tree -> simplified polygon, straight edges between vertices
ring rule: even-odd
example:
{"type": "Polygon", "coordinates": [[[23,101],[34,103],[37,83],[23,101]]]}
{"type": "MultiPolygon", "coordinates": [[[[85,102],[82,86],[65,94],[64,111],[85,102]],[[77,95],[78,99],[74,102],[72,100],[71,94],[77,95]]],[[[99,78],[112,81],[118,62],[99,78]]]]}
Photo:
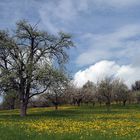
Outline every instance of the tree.
{"type": "Polygon", "coordinates": [[[98,91],[98,95],[102,97],[103,100],[105,100],[108,112],[109,110],[110,112],[110,107],[113,94],[113,79],[109,77],[107,77],[105,78],[99,82],[97,84],[98,91]]]}
{"type": "Polygon", "coordinates": [[[135,98],[138,104],[139,102],[140,104],[140,91],[133,91],[133,94],[135,94],[135,98]]]}
{"type": "Polygon", "coordinates": [[[118,101],[122,102],[123,104],[124,107],[126,103],[129,98],[130,94],[129,96],[129,91],[127,85],[122,82],[124,81],[121,81],[117,79],[118,80],[114,80],[114,86],[113,90],[114,98],[118,101]]]}
{"type": "Polygon", "coordinates": [[[47,93],[42,96],[44,97],[46,101],[51,101],[51,102],[55,107],[56,111],[58,109],[58,105],[62,104],[64,102],[65,98],[65,92],[67,88],[69,81],[69,79],[64,72],[57,71],[55,72],[56,76],[54,77],[56,77],[52,82],[51,86],[48,88],[47,93]]]}
{"type": "Polygon", "coordinates": [[[139,102],[140,104],[140,81],[136,81],[132,86],[132,91],[134,95],[135,93],[135,96],[138,104],[139,102]]]}
{"type": "Polygon", "coordinates": [[[73,105],[74,104],[75,105],[76,104],[75,99],[75,95],[77,92],[77,87],[73,84],[72,80],[71,82],[69,82],[67,87],[65,91],[65,98],[70,100],[67,100],[67,103],[73,105]]]}
{"type": "Polygon", "coordinates": [[[75,92],[71,95],[73,104],[76,105],[76,103],[79,107],[80,106],[83,100],[83,98],[84,96],[81,88],[75,88],[74,91],[75,92]]]}
{"type": "Polygon", "coordinates": [[[69,83],[66,89],[66,95],[65,93],[66,97],[67,98],[70,100],[68,102],[71,104],[80,106],[81,102],[82,103],[84,95],[82,91],[82,88],[76,87],[72,82],[70,83],[69,83]]]}
{"type": "Polygon", "coordinates": [[[140,91],[140,81],[136,81],[132,86],[132,90],[135,91],[140,91]]]}
{"type": "Polygon", "coordinates": [[[96,96],[96,87],[93,82],[89,81],[88,81],[83,85],[82,90],[84,98],[83,96],[83,102],[87,104],[90,103],[92,103],[94,107],[96,99],[96,98],[95,94],[96,96]]]}
{"type": "Polygon", "coordinates": [[[45,92],[51,84],[56,75],[55,74],[54,66],[57,66],[57,64],[62,65],[67,62],[68,58],[68,56],[66,52],[66,49],[68,49],[73,46],[73,42],[71,40],[71,36],[67,34],[60,32],[57,36],[51,35],[46,32],[40,31],[37,27],[37,25],[31,25],[27,22],[23,20],[17,23],[17,25],[16,29],[11,36],[7,31],[0,31],[0,72],[1,70],[0,77],[1,77],[0,81],[2,85],[2,89],[4,90],[8,88],[12,89],[16,89],[17,92],[19,96],[20,104],[20,115],[22,116],[26,116],[27,106],[30,98],[31,98],[36,95],[38,95],[45,92]]]}
{"type": "Polygon", "coordinates": [[[3,100],[2,104],[3,108],[8,109],[15,109],[15,107],[18,103],[18,99],[17,98],[18,96],[16,91],[15,90],[11,90],[7,92],[8,93],[3,94],[3,100]]]}

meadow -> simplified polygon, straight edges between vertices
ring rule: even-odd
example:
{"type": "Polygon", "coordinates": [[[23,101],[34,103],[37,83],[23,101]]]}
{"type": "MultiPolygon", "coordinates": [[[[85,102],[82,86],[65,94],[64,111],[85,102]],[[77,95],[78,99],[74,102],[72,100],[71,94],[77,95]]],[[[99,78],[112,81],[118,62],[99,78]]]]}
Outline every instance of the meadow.
{"type": "Polygon", "coordinates": [[[111,112],[107,113],[105,106],[100,107],[98,106],[94,107],[89,105],[88,107],[84,105],[80,107],[74,106],[63,106],[56,110],[52,107],[46,108],[32,108],[28,109],[28,116],[23,118],[19,116],[19,110],[10,110],[0,111],[0,140],[140,140],[140,105],[128,105],[124,107],[120,105],[112,105],[111,112]]]}

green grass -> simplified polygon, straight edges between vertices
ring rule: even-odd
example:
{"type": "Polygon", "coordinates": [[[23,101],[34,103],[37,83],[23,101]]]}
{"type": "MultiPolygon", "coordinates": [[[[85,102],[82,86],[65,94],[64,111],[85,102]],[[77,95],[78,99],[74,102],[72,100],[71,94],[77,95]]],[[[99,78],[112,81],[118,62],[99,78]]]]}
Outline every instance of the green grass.
{"type": "Polygon", "coordinates": [[[28,116],[23,118],[19,117],[19,110],[15,110],[11,111],[11,110],[0,111],[0,140],[82,140],[80,139],[87,140],[134,140],[139,140],[140,134],[140,105],[128,105],[124,107],[120,105],[113,105],[110,113],[107,112],[105,106],[100,107],[98,106],[95,107],[91,106],[84,106],[79,107],[70,106],[64,107],[60,107],[57,111],[52,108],[33,108],[28,110],[28,116]]]}

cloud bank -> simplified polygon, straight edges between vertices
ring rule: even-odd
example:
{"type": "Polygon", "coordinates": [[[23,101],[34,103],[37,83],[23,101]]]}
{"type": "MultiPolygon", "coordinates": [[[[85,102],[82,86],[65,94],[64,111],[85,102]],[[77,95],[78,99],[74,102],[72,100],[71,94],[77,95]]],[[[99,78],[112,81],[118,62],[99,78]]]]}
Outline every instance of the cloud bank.
{"type": "Polygon", "coordinates": [[[82,71],[83,70],[78,71],[74,76],[74,84],[79,87],[83,86],[88,80],[96,83],[97,81],[102,79],[103,78],[107,76],[113,76],[115,78],[119,78],[123,80],[129,86],[127,87],[131,87],[131,83],[132,85],[135,81],[140,79],[140,67],[134,67],[131,65],[120,65],[115,62],[116,61],[110,61],[105,60],[101,61],[96,63],[97,64],[92,65],[88,68],[82,71]]]}

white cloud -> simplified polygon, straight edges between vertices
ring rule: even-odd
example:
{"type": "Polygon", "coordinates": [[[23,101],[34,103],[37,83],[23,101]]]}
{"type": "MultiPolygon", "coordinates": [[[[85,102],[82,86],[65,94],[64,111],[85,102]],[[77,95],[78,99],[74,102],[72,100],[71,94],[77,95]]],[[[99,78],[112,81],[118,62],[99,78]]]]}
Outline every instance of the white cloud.
{"type": "Polygon", "coordinates": [[[140,80],[140,67],[134,67],[131,65],[120,65],[115,62],[116,61],[111,61],[103,60],[105,61],[101,61],[93,65],[92,65],[88,68],[82,71],[83,70],[78,71],[74,76],[74,84],[78,86],[79,87],[83,86],[88,80],[89,80],[96,83],[96,82],[104,77],[109,76],[114,76],[114,77],[122,79],[130,88],[132,83],[133,84],[136,80],[140,80]]]}
{"type": "MultiPolygon", "coordinates": [[[[77,58],[76,63],[81,66],[82,66],[94,63],[103,59],[120,59],[120,60],[125,58],[126,59],[130,59],[131,61],[137,61],[140,52],[140,41],[138,38],[139,35],[140,37],[140,25],[137,24],[133,25],[127,25],[111,33],[102,34],[98,34],[88,33],[80,38],[85,42],[89,42],[87,43],[87,47],[77,58]],[[138,57],[137,59],[134,58],[138,57]]],[[[134,63],[136,62],[132,62],[134,63]]]]}

